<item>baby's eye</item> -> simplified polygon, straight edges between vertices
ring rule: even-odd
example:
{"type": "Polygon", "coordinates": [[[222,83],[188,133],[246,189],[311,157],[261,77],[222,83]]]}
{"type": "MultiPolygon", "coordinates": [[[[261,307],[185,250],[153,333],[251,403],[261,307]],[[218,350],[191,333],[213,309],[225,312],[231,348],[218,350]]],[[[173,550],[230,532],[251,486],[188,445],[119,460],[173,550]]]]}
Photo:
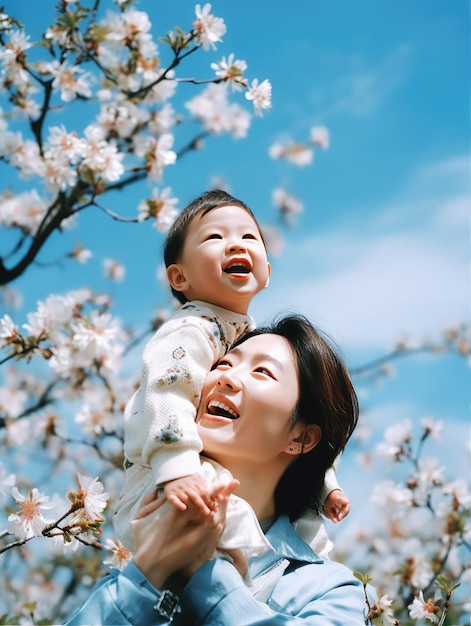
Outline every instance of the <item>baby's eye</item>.
{"type": "Polygon", "coordinates": [[[247,233],[242,236],[242,239],[256,239],[255,235],[251,233],[247,233]]]}
{"type": "Polygon", "coordinates": [[[211,233],[213,234],[208,235],[206,239],[208,240],[213,239],[222,239],[222,236],[220,234],[216,233],[211,233]]]}

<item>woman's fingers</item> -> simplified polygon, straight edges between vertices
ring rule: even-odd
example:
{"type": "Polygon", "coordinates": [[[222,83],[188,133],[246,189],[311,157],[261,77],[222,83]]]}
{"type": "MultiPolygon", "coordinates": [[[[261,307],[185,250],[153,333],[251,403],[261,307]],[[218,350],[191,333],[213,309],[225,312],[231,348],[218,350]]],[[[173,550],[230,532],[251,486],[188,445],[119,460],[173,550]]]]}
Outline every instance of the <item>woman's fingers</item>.
{"type": "Polygon", "coordinates": [[[162,490],[156,488],[146,496],[143,500],[142,506],[139,510],[134,519],[141,519],[145,517],[162,506],[165,501],[165,496],[162,490]]]}

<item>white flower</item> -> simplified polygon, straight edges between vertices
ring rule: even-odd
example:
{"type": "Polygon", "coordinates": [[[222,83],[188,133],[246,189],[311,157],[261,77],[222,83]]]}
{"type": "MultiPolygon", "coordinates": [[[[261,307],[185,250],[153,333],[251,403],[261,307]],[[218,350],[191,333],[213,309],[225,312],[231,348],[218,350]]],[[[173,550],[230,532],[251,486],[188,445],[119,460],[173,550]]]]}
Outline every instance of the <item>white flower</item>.
{"type": "MultiPolygon", "coordinates": [[[[164,79],[154,85],[146,98],[146,102],[151,103],[158,103],[165,102],[171,98],[175,94],[178,83],[174,79],[176,71],[172,70],[167,72],[164,79]]],[[[164,70],[156,72],[155,80],[163,74],[164,70]]]]}
{"type": "Polygon", "coordinates": [[[10,515],[8,519],[12,524],[12,532],[21,540],[26,540],[36,536],[40,535],[45,526],[49,523],[43,516],[40,509],[49,509],[53,506],[48,503],[49,498],[40,493],[37,488],[33,488],[26,497],[21,494],[17,487],[12,487],[12,495],[15,500],[21,507],[18,512],[10,515]]]}
{"type": "Polygon", "coordinates": [[[7,345],[14,339],[18,336],[18,328],[8,314],[5,314],[0,320],[0,339],[6,340],[3,345],[7,345]]]}
{"type": "Polygon", "coordinates": [[[245,82],[243,78],[244,71],[247,69],[247,63],[243,60],[234,60],[234,54],[230,54],[226,61],[225,55],[219,63],[212,63],[211,67],[219,78],[226,80],[231,83],[233,89],[237,90],[241,89],[241,83],[245,82]]]}
{"type": "Polygon", "coordinates": [[[196,36],[197,40],[203,47],[207,51],[210,47],[216,49],[215,42],[222,42],[221,37],[226,33],[226,27],[223,19],[216,17],[210,13],[212,4],[206,3],[202,9],[200,4],[196,4],[195,9],[196,19],[193,24],[196,31],[196,36]]]}
{"type": "Polygon", "coordinates": [[[245,136],[250,125],[250,115],[237,104],[230,104],[227,97],[228,86],[225,82],[221,84],[211,84],[200,94],[186,103],[185,105],[193,116],[201,121],[207,131],[218,134],[225,132],[231,132],[238,138],[245,136]]]}
{"type": "Polygon", "coordinates": [[[15,117],[19,115],[26,119],[33,119],[38,117],[41,111],[41,106],[34,100],[30,98],[26,97],[18,97],[16,104],[12,110],[12,116],[15,117]]]}
{"type": "Polygon", "coordinates": [[[113,280],[117,282],[121,282],[124,278],[125,274],[125,268],[122,264],[115,260],[107,258],[103,259],[103,266],[105,270],[105,274],[106,278],[113,280]]]}
{"type": "Polygon", "coordinates": [[[141,202],[138,207],[139,215],[138,220],[142,221],[150,217],[155,217],[154,227],[160,232],[166,232],[170,227],[177,216],[178,212],[175,206],[178,202],[177,198],[171,197],[171,187],[164,187],[160,192],[158,188],[153,189],[152,197],[141,202]]]}
{"type": "Polygon", "coordinates": [[[384,626],[398,626],[398,621],[394,618],[391,607],[393,601],[392,601],[387,594],[378,599],[378,606],[381,612],[381,619],[384,626]]]}
{"type": "Polygon", "coordinates": [[[269,154],[272,159],[284,158],[289,162],[299,167],[303,167],[312,163],[314,156],[312,149],[303,144],[292,143],[284,146],[280,143],[274,143],[269,149],[269,154]]]}
{"type": "Polygon", "coordinates": [[[438,618],[435,613],[436,608],[432,599],[430,598],[426,603],[422,591],[420,591],[419,596],[415,597],[412,604],[408,605],[409,612],[412,619],[425,619],[433,623],[438,623],[438,618]]]}
{"type": "Polygon", "coordinates": [[[74,186],[77,180],[77,171],[64,160],[59,152],[54,152],[49,150],[47,156],[45,155],[44,161],[43,163],[44,167],[41,174],[45,181],[46,189],[53,192],[64,191],[69,187],[74,186]]]}
{"type": "Polygon", "coordinates": [[[278,209],[280,211],[283,218],[290,225],[293,221],[295,216],[299,214],[303,211],[303,204],[293,196],[289,194],[281,188],[275,188],[272,195],[274,204],[278,209]]]}
{"type": "Polygon", "coordinates": [[[70,295],[64,296],[52,294],[43,302],[39,300],[36,312],[28,314],[28,324],[24,324],[23,327],[29,334],[36,337],[44,333],[49,334],[54,330],[55,326],[68,324],[73,314],[75,303],[73,299],[70,295]]]}
{"type": "Polygon", "coordinates": [[[385,441],[377,445],[377,452],[393,460],[402,454],[404,444],[409,443],[412,437],[412,422],[408,419],[389,427],[385,433],[385,441]]]}
{"type": "Polygon", "coordinates": [[[441,485],[444,468],[439,465],[439,460],[436,458],[420,458],[418,462],[417,475],[417,479],[420,486],[424,489],[431,486],[437,486],[441,485]]]}
{"type": "Polygon", "coordinates": [[[84,152],[84,158],[82,164],[101,176],[106,180],[112,182],[118,180],[124,172],[124,168],[122,161],[124,158],[124,154],[120,153],[115,144],[107,142],[104,137],[104,131],[101,127],[94,125],[90,125],[85,130],[86,142],[84,152]]]}
{"type": "Polygon", "coordinates": [[[258,79],[254,79],[251,85],[245,95],[248,100],[252,100],[256,115],[262,116],[262,110],[271,108],[271,99],[272,87],[270,82],[266,79],[258,85],[258,79]]]}
{"type": "Polygon", "coordinates": [[[25,35],[22,31],[13,31],[9,40],[0,50],[0,60],[3,64],[6,79],[19,87],[27,87],[29,80],[29,76],[19,59],[24,59],[24,52],[33,45],[29,42],[29,36],[25,35]]]}
{"type": "Polygon", "coordinates": [[[0,495],[1,499],[5,498],[7,494],[9,495],[12,489],[16,484],[16,475],[12,473],[8,474],[3,463],[0,462],[0,495]]]}
{"type": "Polygon", "coordinates": [[[55,157],[56,159],[66,161],[70,163],[75,163],[83,156],[85,148],[85,140],[78,137],[75,131],[68,133],[63,125],[49,128],[49,136],[46,145],[45,156],[50,157],[55,157]]]}
{"type": "Polygon", "coordinates": [[[0,198],[0,224],[7,226],[17,226],[28,233],[35,233],[47,213],[47,203],[41,198],[36,190],[32,189],[31,191],[25,191],[16,196],[0,198]]]}
{"type": "Polygon", "coordinates": [[[48,64],[48,69],[50,73],[54,78],[52,85],[54,88],[60,90],[61,94],[61,100],[68,102],[79,96],[90,98],[92,93],[88,79],[90,75],[81,68],[75,65],[70,67],[66,62],[61,64],[56,60],[48,64]]]}
{"type": "Polygon", "coordinates": [[[115,417],[109,406],[105,405],[106,399],[100,398],[101,402],[98,403],[96,398],[93,407],[89,403],[85,403],[75,416],[75,421],[87,436],[94,437],[100,436],[104,433],[111,433],[116,430],[116,422],[115,417]]]}
{"type": "Polygon", "coordinates": [[[85,264],[93,255],[92,251],[89,250],[80,245],[77,245],[72,252],[69,253],[69,256],[76,259],[80,264],[85,264]]]}
{"type": "Polygon", "coordinates": [[[109,565],[120,570],[124,569],[124,568],[131,560],[132,556],[131,552],[124,546],[123,546],[119,540],[114,541],[108,538],[105,543],[105,548],[112,552],[112,556],[111,557],[103,561],[103,565],[109,565]]]}
{"type": "Polygon", "coordinates": [[[103,519],[101,514],[105,508],[109,497],[108,493],[104,492],[104,488],[102,483],[98,481],[98,478],[92,479],[91,477],[80,474],[77,475],[80,488],[80,496],[83,500],[84,509],[89,520],[92,521],[100,521],[103,519]]]}
{"type": "Polygon", "coordinates": [[[120,137],[125,138],[131,136],[139,124],[146,122],[148,118],[148,114],[143,111],[130,102],[103,106],[97,120],[101,127],[105,128],[107,133],[111,131],[117,133],[120,137]]]}
{"type": "Polygon", "coordinates": [[[152,26],[147,13],[133,9],[130,9],[118,14],[110,11],[105,19],[101,24],[108,32],[106,36],[107,41],[119,47],[127,45],[131,42],[135,41],[139,43],[148,39],[148,34],[152,26]]]}
{"type": "Polygon", "coordinates": [[[137,156],[147,160],[147,167],[149,178],[157,181],[161,181],[162,173],[164,168],[175,163],[177,159],[176,153],[171,150],[174,140],[173,134],[165,133],[157,139],[150,136],[145,137],[139,136],[135,138],[135,151],[137,156]]]}
{"type": "Polygon", "coordinates": [[[458,479],[448,483],[443,486],[443,493],[452,495],[462,507],[469,507],[471,504],[471,494],[467,482],[463,479],[458,479]]]}
{"type": "Polygon", "coordinates": [[[158,136],[163,133],[170,131],[176,123],[177,118],[176,113],[171,104],[167,103],[159,110],[151,112],[150,120],[148,124],[149,131],[153,134],[158,136]]]}
{"type": "MultiPolygon", "coordinates": [[[[0,412],[11,419],[19,416],[23,411],[28,400],[28,394],[22,389],[18,388],[12,384],[6,384],[0,387],[0,412]]],[[[16,424],[21,424],[21,428],[24,430],[28,423],[28,420],[11,421],[7,426],[9,436],[11,433],[11,429],[14,429],[16,424]]],[[[25,443],[24,438],[21,443],[25,443]]]]}
{"type": "Polygon", "coordinates": [[[324,149],[328,148],[330,144],[330,137],[329,130],[324,126],[315,126],[311,128],[310,133],[311,141],[314,145],[324,149]]]}
{"type": "Polygon", "coordinates": [[[113,343],[118,337],[120,333],[120,329],[119,322],[111,317],[110,313],[101,313],[95,310],[90,313],[90,321],[83,319],[76,319],[71,322],[71,329],[73,332],[73,342],[80,352],[82,357],[100,360],[113,348],[113,343]]]}
{"type": "Polygon", "coordinates": [[[371,497],[371,501],[388,508],[388,512],[392,517],[396,518],[404,514],[404,512],[408,510],[412,504],[413,499],[411,491],[399,484],[394,483],[392,480],[386,480],[376,485],[373,490],[371,497]]]}
{"type": "Polygon", "coordinates": [[[443,422],[435,420],[431,417],[426,417],[421,420],[421,424],[425,432],[424,434],[429,435],[436,440],[440,441],[441,432],[443,428],[443,422]]]}
{"type": "Polygon", "coordinates": [[[43,160],[40,154],[38,144],[31,140],[22,141],[19,142],[13,150],[9,149],[10,153],[10,163],[20,169],[22,174],[27,177],[37,175],[42,176],[44,171],[43,160]]]}

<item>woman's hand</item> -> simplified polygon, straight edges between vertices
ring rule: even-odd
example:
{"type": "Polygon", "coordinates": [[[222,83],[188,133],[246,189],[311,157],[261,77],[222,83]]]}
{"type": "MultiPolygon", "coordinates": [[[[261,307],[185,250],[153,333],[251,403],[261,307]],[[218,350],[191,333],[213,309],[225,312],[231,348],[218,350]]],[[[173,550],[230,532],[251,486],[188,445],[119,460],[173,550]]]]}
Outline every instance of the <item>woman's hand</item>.
{"type": "Polygon", "coordinates": [[[144,500],[143,506],[132,524],[136,548],[133,559],[136,565],[156,588],[161,588],[169,577],[178,572],[188,578],[212,556],[224,529],[228,498],[240,483],[236,479],[227,485],[221,486],[216,490],[212,499],[212,509],[207,515],[191,502],[185,511],[178,510],[167,501],[164,496],[157,497],[155,491],[144,500]],[[161,509],[157,522],[154,514],[157,509],[161,509]]]}

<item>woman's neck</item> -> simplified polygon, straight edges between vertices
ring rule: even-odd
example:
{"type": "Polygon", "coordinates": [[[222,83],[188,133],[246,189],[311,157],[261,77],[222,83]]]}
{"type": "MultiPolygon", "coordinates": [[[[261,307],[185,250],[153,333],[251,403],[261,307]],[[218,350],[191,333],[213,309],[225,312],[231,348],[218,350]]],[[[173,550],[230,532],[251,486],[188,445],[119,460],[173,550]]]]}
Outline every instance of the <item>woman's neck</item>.
{"type": "Polygon", "coordinates": [[[243,461],[239,462],[232,460],[224,465],[232,474],[232,476],[240,481],[240,485],[234,493],[248,502],[254,510],[256,516],[259,521],[266,519],[275,515],[275,499],[274,495],[276,486],[284,471],[273,472],[268,469],[265,463],[254,467],[252,464],[249,468],[243,461]]]}

